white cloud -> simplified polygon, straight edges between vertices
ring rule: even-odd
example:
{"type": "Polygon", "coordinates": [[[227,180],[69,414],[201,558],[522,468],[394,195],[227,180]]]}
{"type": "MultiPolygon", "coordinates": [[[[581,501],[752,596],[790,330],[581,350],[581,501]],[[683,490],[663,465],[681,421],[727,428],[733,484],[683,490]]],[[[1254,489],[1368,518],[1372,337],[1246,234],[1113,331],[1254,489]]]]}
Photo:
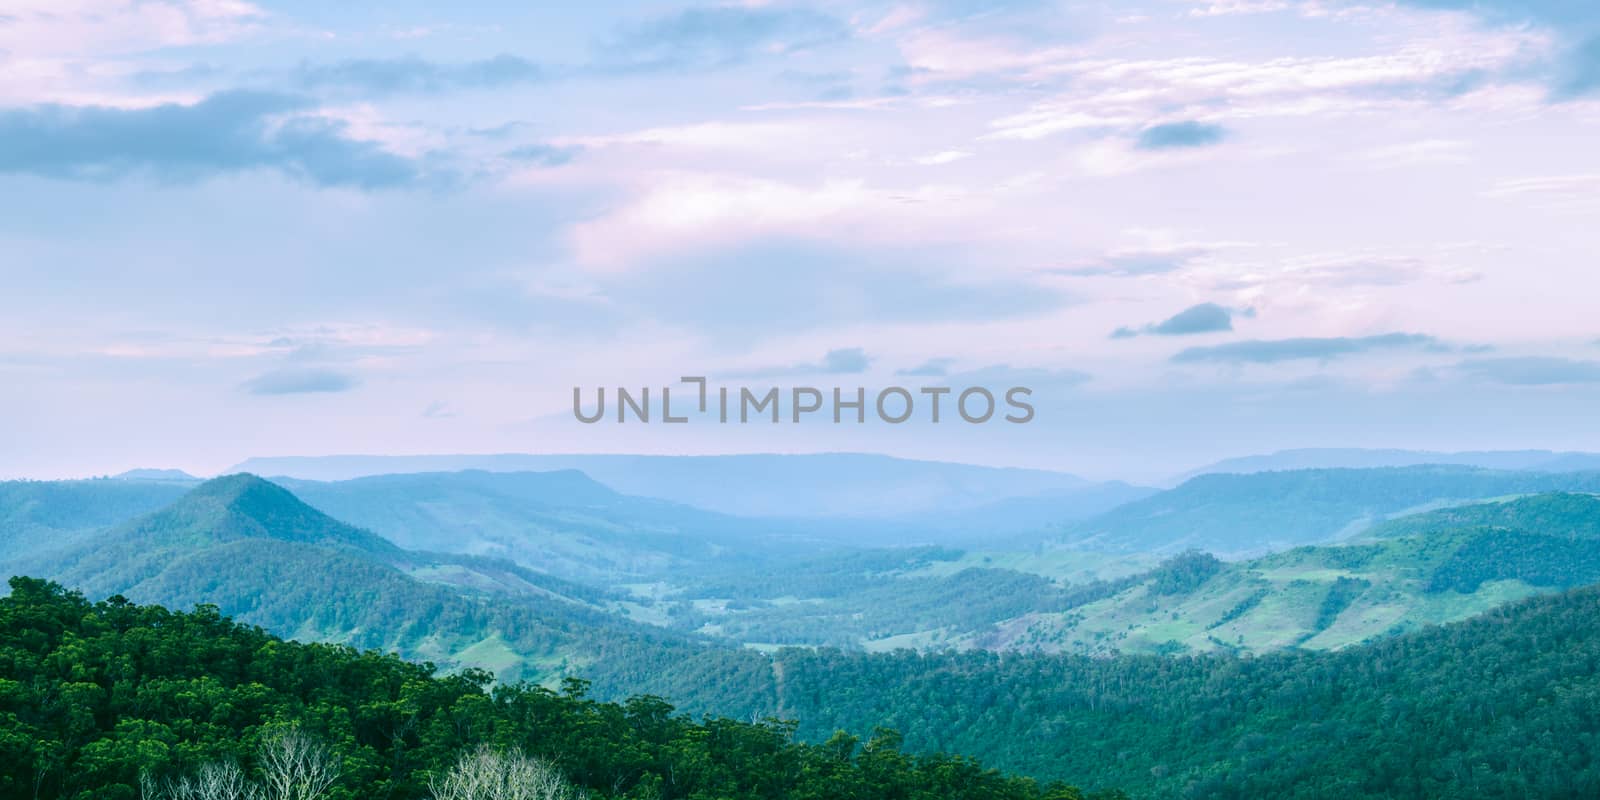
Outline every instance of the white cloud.
{"type": "Polygon", "coordinates": [[[1285,10],[1293,7],[1284,0],[1214,0],[1191,9],[1188,13],[1190,17],[1209,17],[1267,13],[1285,10]]]}
{"type": "Polygon", "coordinates": [[[253,4],[232,0],[11,0],[5,7],[6,24],[0,26],[0,50],[9,52],[13,58],[52,56],[100,57],[159,48],[223,42],[254,29],[266,14],[253,4]]]}
{"type": "Polygon", "coordinates": [[[1396,25],[1395,41],[1379,53],[1328,55],[1264,55],[1249,59],[1206,54],[1148,58],[1107,58],[1099,54],[1030,63],[1027,78],[1049,75],[1067,81],[1068,89],[1021,112],[999,117],[991,123],[991,138],[1031,140],[1074,130],[1123,128],[1174,119],[1198,118],[1210,122],[1261,117],[1328,116],[1444,103],[1447,98],[1430,96],[1430,84],[1482,73],[1499,73],[1515,65],[1529,63],[1550,51],[1550,36],[1529,30],[1484,30],[1460,15],[1428,14],[1426,26],[1417,17],[1395,14],[1406,25],[1396,25]]]}
{"type": "Polygon", "coordinates": [[[883,203],[882,196],[868,189],[861,180],[829,180],[813,184],[796,184],[737,175],[672,172],[655,175],[635,198],[608,216],[576,226],[572,240],[578,259],[588,267],[606,270],[625,269],[638,260],[695,245],[719,244],[757,235],[823,228],[833,235],[864,215],[865,209],[883,203]]]}
{"type": "Polygon", "coordinates": [[[1472,159],[1470,142],[1447,139],[1428,139],[1369,148],[1355,155],[1357,161],[1375,168],[1397,168],[1417,165],[1470,163],[1472,159]]]}
{"type": "Polygon", "coordinates": [[[1560,210],[1587,210],[1600,208],[1600,173],[1583,173],[1568,175],[1555,175],[1502,180],[1483,193],[1485,197],[1509,201],[1525,202],[1540,208],[1560,210]]]}
{"type": "Polygon", "coordinates": [[[963,150],[946,150],[915,159],[916,163],[923,165],[940,165],[952,163],[971,157],[973,153],[963,150]]]}

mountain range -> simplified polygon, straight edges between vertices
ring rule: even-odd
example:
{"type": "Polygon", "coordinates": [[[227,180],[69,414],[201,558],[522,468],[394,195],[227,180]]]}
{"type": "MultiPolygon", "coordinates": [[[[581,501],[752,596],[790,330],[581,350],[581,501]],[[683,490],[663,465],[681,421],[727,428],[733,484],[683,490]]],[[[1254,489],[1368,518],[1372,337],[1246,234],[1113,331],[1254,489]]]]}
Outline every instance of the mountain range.
{"type": "Polygon", "coordinates": [[[1574,715],[1600,692],[1591,653],[1595,591],[1600,579],[1600,475],[1443,466],[1209,474],[1021,541],[978,536],[982,547],[889,547],[806,531],[818,518],[761,520],[624,494],[576,471],[418,473],[329,481],[230,475],[208,481],[120,480],[0,483],[0,573],[45,577],[89,593],[178,608],[203,607],[290,638],[393,652],[468,676],[467,667],[548,686],[582,676],[600,699],[648,693],[669,697],[691,713],[798,718],[803,741],[892,724],[916,752],[967,751],[1005,768],[1132,789],[1143,797],[1435,796],[1415,787],[1489,786],[1488,779],[1511,781],[1485,796],[1566,796],[1544,790],[1585,782],[1578,742],[1542,747],[1526,737],[1583,727],[1574,715]],[[1353,775],[1390,752],[1404,757],[1383,775],[1407,784],[1328,784],[1300,746],[1312,741],[1353,775]],[[1472,763],[1512,753],[1523,767],[1476,774],[1472,763]]]}
{"type": "Polygon", "coordinates": [[[578,665],[610,658],[664,659],[677,650],[703,648],[705,641],[633,622],[606,609],[607,591],[567,581],[502,560],[409,551],[374,533],[340,522],[303,503],[286,489],[256,477],[242,474],[213,479],[194,488],[166,507],[60,546],[38,545],[0,565],[9,574],[42,575],[100,597],[113,595],[180,608],[209,603],[228,615],[290,637],[380,649],[456,667],[474,666],[491,669],[506,679],[553,680],[578,665]]]}
{"type": "Polygon", "coordinates": [[[1219,473],[1244,474],[1269,471],[1342,468],[1355,469],[1428,465],[1472,466],[1486,469],[1555,472],[1600,470],[1600,454],[1595,453],[1537,450],[1448,452],[1394,449],[1330,448],[1303,448],[1225,459],[1184,473],[1173,480],[1175,485],[1200,475],[1219,473]]]}
{"type": "Polygon", "coordinates": [[[510,472],[577,470],[622,494],[661,499],[724,514],[760,517],[879,517],[974,508],[1005,499],[1087,487],[1092,482],[1061,472],[911,460],[871,454],[828,453],[824,454],[762,454],[710,456],[606,455],[525,455],[346,456],[254,458],[232,467],[229,472],[329,481],[388,474],[474,470],[510,472]]]}
{"type": "Polygon", "coordinates": [[[1600,492],[1600,472],[1542,472],[1495,470],[1466,466],[1430,465],[1404,467],[1316,469],[1201,475],[1167,491],[1128,503],[1105,513],[1068,525],[1062,540],[1076,547],[1124,552],[1175,552],[1192,547],[1225,556],[1251,555],[1308,544],[1322,544],[1347,539],[1388,518],[1442,506],[1511,495],[1553,491],[1600,492]]]}

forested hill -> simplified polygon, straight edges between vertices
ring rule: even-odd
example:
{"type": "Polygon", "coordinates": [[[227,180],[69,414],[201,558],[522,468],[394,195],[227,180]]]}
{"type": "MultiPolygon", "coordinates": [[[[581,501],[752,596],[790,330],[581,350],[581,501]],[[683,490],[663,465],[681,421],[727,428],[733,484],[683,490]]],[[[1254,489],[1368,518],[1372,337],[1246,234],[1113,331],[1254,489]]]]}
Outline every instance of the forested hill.
{"type": "Polygon", "coordinates": [[[71,481],[0,481],[0,560],[21,555],[44,544],[60,546],[85,536],[91,532],[158,509],[178,499],[192,488],[192,483],[161,481],[136,481],[98,479],[71,481]]]}
{"type": "Polygon", "coordinates": [[[491,687],[489,675],[472,671],[442,678],[426,666],[337,646],[290,643],[218,616],[213,608],[178,614],[116,598],[95,605],[42,581],[17,578],[0,605],[0,800],[132,800],[143,797],[240,797],[239,793],[183,794],[198,784],[267,785],[266,797],[305,800],[431,799],[430,779],[464,767],[503,778],[518,771],[494,767],[527,755],[549,766],[520,771],[542,777],[539,793],[511,793],[506,781],[471,798],[573,798],[572,786],[595,798],[642,800],[761,798],[800,800],[1084,800],[1076,789],[1005,776],[960,757],[905,755],[894,732],[880,730],[865,742],[840,734],[817,746],[793,743],[791,725],[777,722],[743,723],[714,717],[696,723],[657,698],[640,697],[618,705],[586,699],[583,681],[571,680],[562,693],[523,685],[491,687]],[[281,791],[269,777],[303,788],[326,784],[321,790],[281,791]]]}
{"type": "Polygon", "coordinates": [[[1390,538],[1431,533],[1440,530],[1478,527],[1511,530],[1575,540],[1600,540],[1600,496],[1567,492],[1553,492],[1546,494],[1516,498],[1502,502],[1483,503],[1447,508],[1400,518],[1377,526],[1368,533],[1368,538],[1390,538]]]}
{"type": "Polygon", "coordinates": [[[256,750],[286,728],[304,731],[338,757],[340,779],[326,799],[427,798],[426,781],[480,742],[546,759],[596,798],[719,798],[1067,800],[1078,793],[986,771],[967,759],[905,755],[941,751],[971,753],[1002,768],[1128,790],[1146,798],[1592,798],[1600,792],[1600,589],[1587,589],[1509,606],[1470,621],[1333,653],[1295,653],[1246,659],[1228,657],[1099,659],[979,653],[875,656],[785,650],[764,674],[710,661],[680,675],[677,690],[733,712],[774,686],[779,712],[799,724],[689,721],[655,698],[608,705],[580,696],[581,681],[563,693],[523,686],[491,687],[487,673],[435,676],[430,668],[337,646],[286,642],[219,617],[213,609],[178,614],[114,599],[96,605],[37,580],[15,579],[12,596],[0,600],[0,799],[134,800],[140,773],[172,778],[232,759],[256,771],[256,750]],[[833,734],[840,727],[867,741],[833,734]]]}
{"type": "Polygon", "coordinates": [[[120,594],[134,600],[182,608],[208,602],[229,615],[292,638],[346,643],[457,667],[472,666],[493,669],[502,680],[554,680],[576,666],[619,661],[640,669],[658,669],[708,645],[704,640],[629,621],[600,607],[603,590],[562,581],[501,561],[406,551],[374,534],[337,521],[308,506],[281,487],[253,476],[238,475],[209,480],[167,507],[61,549],[14,562],[0,561],[0,574],[39,575],[98,597],[120,594]]]}
{"type": "MultiPolygon", "coordinates": [[[[1023,769],[1041,777],[1069,776],[1087,786],[1121,786],[1136,797],[1289,800],[1387,798],[1600,798],[1600,586],[1503,606],[1473,619],[1333,652],[1293,651],[1254,658],[1127,656],[1110,658],[982,652],[872,655],[792,649],[777,653],[768,683],[743,683],[717,675],[664,688],[686,703],[736,711],[746,699],[773,692],[779,713],[800,720],[800,736],[816,739],[837,728],[858,731],[882,724],[902,731],[911,750],[968,752],[1004,769],[1023,769]]],[[[752,715],[774,710],[758,705],[744,709],[752,715]]]]}

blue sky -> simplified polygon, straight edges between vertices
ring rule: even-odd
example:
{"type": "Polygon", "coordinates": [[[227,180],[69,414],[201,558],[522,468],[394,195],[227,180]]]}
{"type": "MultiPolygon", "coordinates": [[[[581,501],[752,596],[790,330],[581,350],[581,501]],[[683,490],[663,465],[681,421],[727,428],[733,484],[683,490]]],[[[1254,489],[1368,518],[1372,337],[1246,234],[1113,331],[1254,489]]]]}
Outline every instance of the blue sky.
{"type": "Polygon", "coordinates": [[[863,450],[1149,479],[1237,453],[1305,446],[1600,449],[1600,326],[1593,312],[1600,233],[1600,6],[1578,0],[1150,0],[1142,2],[599,4],[556,10],[486,3],[250,3],[237,0],[11,0],[0,14],[0,447],[0,477],[86,475],[152,465],[209,473],[252,455],[544,451],[693,452],[863,450]],[[783,385],[1030,384],[1040,414],[1027,426],[688,426],[684,429],[576,425],[569,411],[572,386],[661,385],[687,373],[783,385]]]}

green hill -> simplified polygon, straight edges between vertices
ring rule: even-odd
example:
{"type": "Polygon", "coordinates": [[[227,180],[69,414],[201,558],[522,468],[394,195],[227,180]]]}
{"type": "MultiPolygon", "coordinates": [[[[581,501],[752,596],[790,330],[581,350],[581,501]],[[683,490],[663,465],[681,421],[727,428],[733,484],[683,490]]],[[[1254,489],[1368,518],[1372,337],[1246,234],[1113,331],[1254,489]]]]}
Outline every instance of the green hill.
{"type": "Polygon", "coordinates": [[[340,522],[308,506],[282,487],[247,474],[208,480],[167,507],[64,549],[2,565],[9,574],[40,574],[100,597],[117,593],[138,601],[181,607],[210,602],[226,614],[284,636],[392,651],[448,666],[489,668],[507,679],[554,680],[583,665],[604,661],[657,664],[707,646],[705,641],[630,622],[605,610],[605,592],[543,575],[504,561],[407,551],[374,534],[340,522]]]}
{"type": "Polygon", "coordinates": [[[1333,649],[1422,626],[1459,620],[1530,595],[1600,582],[1600,498],[1588,494],[1553,493],[1427,512],[1388,522],[1347,546],[1303,547],[1254,559],[1223,564],[1179,592],[1163,591],[1159,572],[1109,585],[1099,598],[1061,610],[1041,610],[1001,623],[990,632],[969,637],[964,644],[991,648],[1090,653],[1127,652],[1167,653],[1216,650],[1268,651],[1291,647],[1333,649]]]}
{"type": "Polygon", "coordinates": [[[1502,502],[1481,503],[1441,509],[1402,517],[1374,527],[1366,534],[1367,538],[1392,538],[1444,529],[1477,527],[1502,528],[1582,539],[1600,539],[1600,498],[1593,494],[1568,492],[1551,492],[1532,497],[1512,498],[1502,502]]]}

